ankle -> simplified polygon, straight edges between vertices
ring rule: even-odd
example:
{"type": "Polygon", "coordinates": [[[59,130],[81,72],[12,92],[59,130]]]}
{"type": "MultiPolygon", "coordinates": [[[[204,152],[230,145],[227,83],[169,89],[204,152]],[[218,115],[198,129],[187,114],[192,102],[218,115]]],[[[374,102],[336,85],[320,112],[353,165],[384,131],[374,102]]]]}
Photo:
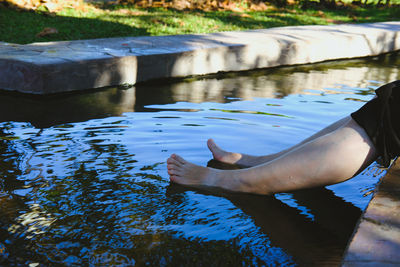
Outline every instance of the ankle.
{"type": "Polygon", "coordinates": [[[217,187],[226,188],[225,183],[224,175],[227,170],[221,171],[223,170],[221,170],[208,167],[206,169],[205,178],[203,181],[204,185],[215,187],[217,187]]]}

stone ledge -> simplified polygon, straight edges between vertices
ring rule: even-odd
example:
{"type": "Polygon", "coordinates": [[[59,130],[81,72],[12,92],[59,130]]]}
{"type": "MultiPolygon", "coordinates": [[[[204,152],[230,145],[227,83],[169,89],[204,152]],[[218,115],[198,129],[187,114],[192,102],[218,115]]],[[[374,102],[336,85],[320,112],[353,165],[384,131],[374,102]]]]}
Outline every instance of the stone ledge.
{"type": "Polygon", "coordinates": [[[387,173],[382,179],[373,198],[370,202],[365,212],[362,217],[346,252],[343,261],[343,266],[400,266],[400,158],[391,166],[387,173]]]}
{"type": "Polygon", "coordinates": [[[383,22],[379,23],[335,25],[329,26],[308,26],[286,27],[238,32],[227,32],[199,35],[188,35],[116,38],[28,44],[20,45],[0,42],[0,89],[36,94],[46,94],[96,88],[124,84],[133,84],[154,79],[178,77],[216,73],[222,71],[238,71],[287,65],[312,63],[330,60],[372,56],[400,49],[400,22],[383,22]]]}

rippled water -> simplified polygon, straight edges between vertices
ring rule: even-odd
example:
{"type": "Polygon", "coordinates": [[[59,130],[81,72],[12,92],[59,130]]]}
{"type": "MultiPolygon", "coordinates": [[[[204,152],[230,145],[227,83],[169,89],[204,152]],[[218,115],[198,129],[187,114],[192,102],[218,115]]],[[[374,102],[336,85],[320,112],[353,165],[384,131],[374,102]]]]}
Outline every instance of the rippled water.
{"type": "Polygon", "coordinates": [[[205,146],[207,138],[212,137],[225,149],[259,155],[276,152],[300,141],[321,128],[357,109],[373,96],[373,88],[398,78],[398,55],[388,55],[379,58],[320,64],[293,68],[285,68],[215,77],[195,81],[161,85],[144,85],[126,89],[111,88],[94,92],[42,97],[31,97],[6,93],[0,93],[0,251],[0,263],[8,265],[26,265],[38,263],[44,266],[64,265],[71,266],[247,266],[317,266],[338,264],[356,222],[369,200],[375,185],[384,172],[375,163],[355,178],[343,183],[323,188],[265,196],[198,190],[169,183],[165,161],[171,153],[179,153],[189,160],[202,165],[215,164],[205,146]]]}

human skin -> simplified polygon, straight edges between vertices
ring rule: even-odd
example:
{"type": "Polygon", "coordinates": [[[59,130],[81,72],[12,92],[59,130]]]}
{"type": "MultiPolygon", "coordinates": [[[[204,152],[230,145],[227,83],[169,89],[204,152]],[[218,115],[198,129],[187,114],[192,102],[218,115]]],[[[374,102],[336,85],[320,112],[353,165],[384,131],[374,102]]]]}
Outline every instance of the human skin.
{"type": "Polygon", "coordinates": [[[349,116],[329,126],[298,144],[286,150],[275,154],[264,156],[254,156],[237,153],[227,152],[219,148],[212,140],[208,140],[208,146],[216,159],[227,163],[233,163],[251,167],[237,170],[221,170],[197,165],[187,161],[178,155],[174,154],[167,160],[167,166],[171,181],[177,183],[190,186],[207,186],[218,187],[225,190],[240,192],[260,194],[271,194],[339,183],[352,177],[375,160],[378,155],[366,132],[349,116]]]}
{"type": "Polygon", "coordinates": [[[309,137],[297,144],[287,149],[281,151],[277,153],[260,156],[256,156],[240,153],[232,152],[228,152],[223,150],[215,144],[215,142],[211,139],[207,140],[207,145],[213,155],[214,159],[225,163],[232,164],[236,164],[245,167],[251,167],[265,163],[277,158],[297,148],[302,145],[315,139],[319,137],[327,134],[341,127],[347,123],[351,120],[351,116],[347,116],[337,121],[326,127],[309,137]]]}

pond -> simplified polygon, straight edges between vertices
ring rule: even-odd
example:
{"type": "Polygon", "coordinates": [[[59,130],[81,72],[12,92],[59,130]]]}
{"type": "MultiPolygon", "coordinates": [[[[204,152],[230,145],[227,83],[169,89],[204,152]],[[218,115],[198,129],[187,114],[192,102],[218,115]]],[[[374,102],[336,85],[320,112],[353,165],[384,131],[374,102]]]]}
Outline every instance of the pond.
{"type": "Polygon", "coordinates": [[[373,90],[382,84],[398,79],[400,58],[396,53],[373,58],[210,76],[200,79],[140,85],[128,88],[115,88],[70,94],[36,97],[4,92],[0,92],[0,252],[0,265],[47,266],[307,266],[338,265],[356,223],[369,201],[376,184],[385,172],[375,162],[355,178],[339,184],[321,188],[264,196],[195,189],[169,183],[165,162],[171,153],[177,153],[200,165],[214,164],[204,142],[211,137],[224,149],[258,155],[276,152],[298,142],[332,122],[345,116],[373,97],[373,90]]]}

